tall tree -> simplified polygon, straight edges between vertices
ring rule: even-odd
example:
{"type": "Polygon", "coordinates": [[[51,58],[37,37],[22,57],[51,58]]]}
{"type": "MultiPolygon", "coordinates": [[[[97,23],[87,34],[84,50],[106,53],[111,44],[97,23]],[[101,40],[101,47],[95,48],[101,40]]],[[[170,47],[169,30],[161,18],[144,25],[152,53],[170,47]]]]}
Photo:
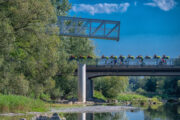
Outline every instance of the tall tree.
{"type": "MultiPolygon", "coordinates": [[[[25,81],[28,88],[24,88],[26,89],[30,88],[28,92],[34,92],[36,97],[37,96],[48,88],[49,84],[53,82],[52,76],[56,74],[57,69],[58,54],[58,50],[60,41],[59,38],[55,35],[58,31],[58,27],[51,25],[56,23],[57,18],[52,5],[49,0],[30,0],[26,1],[22,0],[3,0],[0,4],[0,33],[1,31],[0,38],[2,47],[0,48],[1,56],[1,67],[0,65],[1,74],[0,81],[4,81],[8,82],[4,85],[11,86],[18,86],[19,83],[23,85],[25,81]],[[12,81],[17,79],[17,83],[12,81]]],[[[7,93],[11,93],[26,94],[24,93],[19,93],[12,90],[7,93]]],[[[5,92],[4,87],[0,92],[5,92]]]]}

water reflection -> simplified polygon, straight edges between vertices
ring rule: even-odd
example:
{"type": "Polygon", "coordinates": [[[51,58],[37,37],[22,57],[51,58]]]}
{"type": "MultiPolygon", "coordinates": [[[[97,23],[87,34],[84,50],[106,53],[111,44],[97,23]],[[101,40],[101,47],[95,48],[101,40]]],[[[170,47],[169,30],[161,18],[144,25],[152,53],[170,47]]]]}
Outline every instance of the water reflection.
{"type": "MultiPolygon", "coordinates": [[[[160,107],[154,106],[148,107],[145,109],[129,111],[124,111],[104,113],[60,113],[59,112],[60,116],[64,116],[66,119],[67,120],[180,120],[180,103],[179,105],[175,104],[174,105],[170,104],[169,105],[159,106],[160,107]]],[[[0,116],[0,120],[18,120],[21,118],[25,118],[28,120],[32,120],[32,115],[28,116],[0,116]]]]}
{"type": "Polygon", "coordinates": [[[180,120],[180,105],[163,105],[165,106],[155,107],[148,107],[148,108],[144,110],[130,111],[124,111],[108,113],[83,113],[65,114],[66,120],[180,120]]]}
{"type": "Polygon", "coordinates": [[[86,120],[87,119],[86,116],[87,113],[81,113],[79,114],[78,115],[78,120],[86,120]]]}
{"type": "Polygon", "coordinates": [[[177,104],[175,105],[169,104],[167,105],[161,106],[156,109],[154,109],[150,107],[146,110],[145,109],[144,114],[146,118],[146,120],[156,120],[157,117],[159,120],[180,120],[180,113],[179,111],[180,107],[180,103],[179,105],[177,104]]]}
{"type": "Polygon", "coordinates": [[[65,114],[66,120],[129,120],[126,114],[126,111],[120,111],[122,112],[108,113],[81,113],[75,114],[77,113],[69,114],[65,114]]]}

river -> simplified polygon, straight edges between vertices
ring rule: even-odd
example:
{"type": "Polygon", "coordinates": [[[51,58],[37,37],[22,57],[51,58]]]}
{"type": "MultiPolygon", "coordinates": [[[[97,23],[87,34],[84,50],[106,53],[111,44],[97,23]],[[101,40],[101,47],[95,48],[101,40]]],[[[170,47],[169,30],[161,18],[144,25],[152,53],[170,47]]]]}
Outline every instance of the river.
{"type": "MultiPolygon", "coordinates": [[[[157,107],[158,106],[148,107],[143,107],[139,109],[130,109],[132,110],[127,109],[111,112],[108,109],[107,111],[109,112],[95,112],[91,113],[81,112],[76,111],[76,113],[74,113],[71,111],[69,111],[73,113],[67,113],[68,111],[65,113],[60,112],[59,114],[62,116],[63,116],[67,119],[65,120],[180,120],[180,105],[174,105],[170,104],[172,105],[165,105],[157,107]]],[[[26,116],[0,116],[0,120],[18,120],[21,118],[27,118],[27,120],[32,120],[30,119],[34,116],[32,115],[28,115],[26,116]]],[[[95,105],[95,109],[97,109],[96,107],[95,105]]],[[[108,108],[107,106],[106,109],[108,108]]]]}

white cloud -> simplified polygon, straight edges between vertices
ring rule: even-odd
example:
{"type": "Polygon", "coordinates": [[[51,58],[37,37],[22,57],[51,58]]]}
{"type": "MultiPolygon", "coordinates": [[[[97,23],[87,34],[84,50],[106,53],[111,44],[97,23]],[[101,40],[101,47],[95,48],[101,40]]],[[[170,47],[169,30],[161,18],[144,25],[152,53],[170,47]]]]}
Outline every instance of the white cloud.
{"type": "Polygon", "coordinates": [[[134,4],[134,6],[137,6],[137,1],[135,1],[134,4]]]}
{"type": "Polygon", "coordinates": [[[72,6],[72,11],[77,12],[87,12],[91,14],[92,15],[96,14],[97,13],[104,13],[108,14],[118,12],[122,12],[120,13],[126,12],[128,8],[130,5],[129,3],[123,3],[119,4],[111,3],[100,3],[92,5],[90,4],[76,4],[72,6]]]}
{"type": "Polygon", "coordinates": [[[161,10],[168,11],[172,9],[176,6],[176,2],[173,0],[152,0],[152,2],[147,3],[143,4],[146,5],[154,7],[159,7],[161,10]]]}
{"type": "Polygon", "coordinates": [[[157,7],[156,3],[144,3],[144,5],[155,7],[157,7]]]}

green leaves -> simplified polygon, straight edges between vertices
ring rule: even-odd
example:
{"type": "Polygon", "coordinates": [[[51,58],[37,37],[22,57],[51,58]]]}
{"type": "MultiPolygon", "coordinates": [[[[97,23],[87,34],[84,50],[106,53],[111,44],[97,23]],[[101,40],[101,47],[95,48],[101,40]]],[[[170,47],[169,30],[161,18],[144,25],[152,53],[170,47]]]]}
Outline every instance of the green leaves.
{"type": "Polygon", "coordinates": [[[70,10],[71,6],[71,5],[68,0],[51,0],[52,5],[55,7],[55,11],[58,17],[59,16],[64,16],[68,14],[66,13],[70,10]]]}
{"type": "MultiPolygon", "coordinates": [[[[56,74],[57,70],[58,53],[59,45],[60,41],[58,37],[54,35],[59,29],[55,26],[48,26],[51,24],[55,24],[57,19],[54,9],[49,0],[32,0],[28,1],[20,0],[14,0],[12,1],[5,2],[1,4],[0,21],[0,41],[1,45],[0,52],[2,61],[1,65],[3,65],[0,70],[0,79],[3,79],[7,81],[7,85],[9,89],[7,93],[22,94],[23,95],[36,90],[42,92],[50,88],[47,84],[53,85],[51,88],[56,85],[50,84],[53,80],[52,77],[56,74]],[[50,34],[46,34],[46,30],[51,31],[52,35],[50,34]],[[15,92],[16,90],[22,88],[21,92],[15,92]],[[41,89],[41,86],[45,86],[46,88],[41,89]],[[11,65],[11,68],[7,67],[11,65]],[[18,87],[16,86],[21,85],[18,87]]],[[[7,90],[1,90],[2,92],[7,90]]]]}
{"type": "Polygon", "coordinates": [[[95,90],[102,91],[103,95],[108,98],[113,98],[117,97],[118,94],[122,92],[125,92],[126,91],[129,84],[128,81],[128,77],[120,77],[114,76],[112,77],[105,77],[95,78],[95,90]]]}
{"type": "Polygon", "coordinates": [[[37,98],[43,94],[50,94],[54,98],[62,96],[68,98],[77,96],[76,92],[77,90],[77,81],[76,77],[73,77],[74,72],[77,67],[77,63],[73,60],[72,62],[68,61],[69,56],[73,54],[78,56],[82,55],[84,56],[93,55],[94,47],[90,40],[86,38],[62,37],[56,36],[59,32],[59,28],[56,26],[57,22],[57,15],[66,15],[70,7],[68,0],[9,0],[7,1],[0,2],[0,69],[0,92],[6,94],[11,94],[32,95],[37,98]],[[62,74],[62,77],[56,77],[57,74],[62,74]]]}

